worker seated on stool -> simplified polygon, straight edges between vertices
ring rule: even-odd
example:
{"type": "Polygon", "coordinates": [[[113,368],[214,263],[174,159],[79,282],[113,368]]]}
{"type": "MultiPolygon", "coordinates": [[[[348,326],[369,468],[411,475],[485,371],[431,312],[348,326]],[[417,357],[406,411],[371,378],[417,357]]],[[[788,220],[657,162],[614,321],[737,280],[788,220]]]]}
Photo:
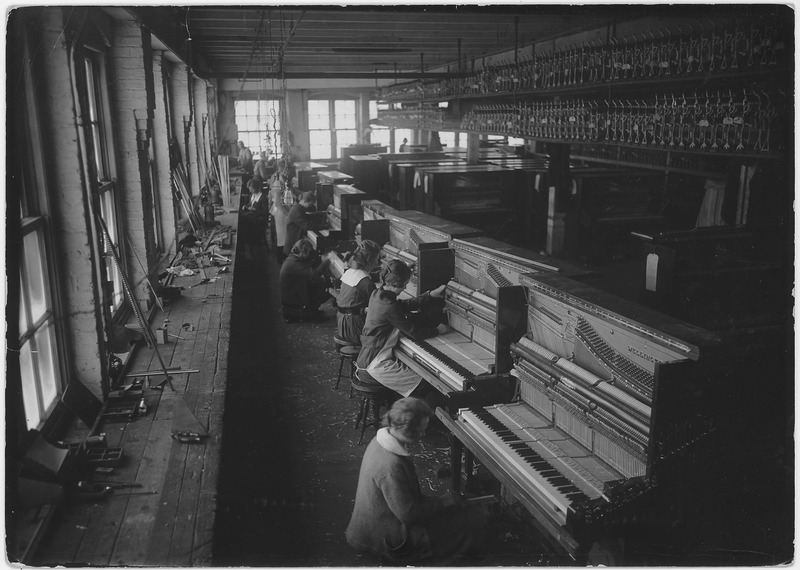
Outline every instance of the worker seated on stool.
{"type": "Polygon", "coordinates": [[[327,258],[321,260],[310,241],[306,239],[300,239],[294,245],[289,255],[282,265],[279,278],[282,304],[284,318],[289,322],[320,320],[324,317],[324,312],[319,309],[320,305],[331,297],[327,290],[328,284],[325,273],[330,262],[327,258]]]}
{"type": "Polygon", "coordinates": [[[377,243],[371,240],[363,240],[347,261],[349,267],[341,277],[341,286],[337,299],[338,310],[337,319],[337,333],[340,338],[355,345],[360,345],[361,341],[360,337],[364,326],[366,310],[371,294],[376,288],[369,274],[371,270],[379,265],[381,248],[377,243]]]}
{"type": "Polygon", "coordinates": [[[262,183],[259,179],[253,178],[247,184],[250,194],[249,200],[241,207],[241,214],[239,220],[239,226],[238,230],[245,246],[245,253],[252,252],[255,245],[262,242],[266,239],[266,230],[269,218],[269,204],[268,197],[262,190],[262,183]]]}
{"type": "Polygon", "coordinates": [[[463,504],[459,497],[450,493],[437,497],[424,496],[421,491],[418,477],[407,446],[423,437],[433,411],[424,401],[416,398],[403,398],[395,402],[383,418],[383,425],[366,449],[361,465],[353,513],[346,531],[347,542],[355,549],[372,553],[391,563],[406,565],[448,564],[469,551],[477,549],[483,541],[489,517],[484,507],[463,504]]]}
{"type": "Polygon", "coordinates": [[[404,397],[411,396],[427,398],[430,404],[438,404],[435,398],[440,394],[407,366],[395,358],[393,352],[402,332],[416,340],[421,340],[445,333],[450,329],[442,323],[434,327],[420,325],[410,312],[415,309],[421,309],[439,304],[436,300],[443,298],[445,289],[444,285],[415,299],[398,300],[397,295],[402,292],[412,275],[409,267],[401,260],[391,260],[381,272],[382,287],[373,292],[368,305],[366,318],[361,337],[362,348],[357,359],[357,367],[364,370],[378,382],[404,397]]]}

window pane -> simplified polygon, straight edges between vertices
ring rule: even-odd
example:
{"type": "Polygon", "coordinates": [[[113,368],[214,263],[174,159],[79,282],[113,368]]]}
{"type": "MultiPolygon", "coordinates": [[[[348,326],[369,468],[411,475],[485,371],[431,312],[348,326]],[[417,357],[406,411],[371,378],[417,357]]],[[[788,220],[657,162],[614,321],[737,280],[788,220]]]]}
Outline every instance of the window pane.
{"type": "Polygon", "coordinates": [[[338,129],[355,129],[357,124],[356,121],[356,102],[353,100],[337,100],[334,102],[335,116],[335,127],[338,129]]]}
{"type": "Polygon", "coordinates": [[[382,146],[390,147],[390,141],[391,131],[388,127],[372,126],[371,142],[378,144],[382,146]]]}
{"type": "Polygon", "coordinates": [[[373,100],[369,101],[369,119],[377,119],[378,117],[378,105],[377,101],[373,100]]]}
{"type": "Polygon", "coordinates": [[[413,131],[410,129],[395,129],[395,145],[394,152],[399,152],[399,148],[403,140],[407,138],[407,144],[412,144],[413,138],[413,131]]]}
{"type": "Polygon", "coordinates": [[[331,150],[331,135],[330,131],[309,131],[309,146],[310,158],[313,160],[328,159],[332,157],[331,150]]]}
{"type": "Polygon", "coordinates": [[[20,366],[22,386],[22,394],[27,426],[30,430],[38,428],[41,418],[39,408],[36,386],[36,382],[31,351],[31,342],[25,342],[20,349],[20,366]]]}
{"type": "Polygon", "coordinates": [[[441,143],[445,147],[456,147],[456,136],[455,132],[444,132],[440,131],[439,134],[441,143]]]}
{"type": "Polygon", "coordinates": [[[36,340],[36,359],[39,375],[39,379],[42,397],[42,402],[43,410],[48,410],[55,400],[58,394],[58,382],[56,370],[56,365],[53,350],[53,325],[50,323],[38,331],[35,336],[36,340]]]}
{"type": "Polygon", "coordinates": [[[337,145],[339,152],[337,156],[341,156],[341,149],[348,146],[357,144],[357,132],[354,130],[337,130],[336,133],[337,145]]]}
{"type": "MultiPolygon", "coordinates": [[[[24,289],[27,293],[33,324],[42,318],[47,310],[47,300],[45,292],[45,275],[41,253],[41,244],[38,230],[25,235],[23,243],[24,251],[24,289]]],[[[21,332],[25,332],[24,328],[21,332]]]]}
{"type": "Polygon", "coordinates": [[[308,109],[309,129],[311,130],[330,129],[330,117],[328,101],[326,100],[310,100],[308,103],[308,109]]]}
{"type": "Polygon", "coordinates": [[[525,139],[521,138],[512,137],[508,137],[508,144],[514,146],[524,146],[525,142],[525,139]]]}
{"type": "MultiPolygon", "coordinates": [[[[114,191],[113,188],[103,193],[101,197],[101,214],[106,224],[109,234],[114,245],[118,247],[114,248],[119,255],[119,239],[114,206],[114,191]]],[[[111,256],[107,258],[109,279],[113,284],[113,293],[112,297],[109,301],[113,312],[120,307],[124,299],[121,276],[111,256]]],[[[111,244],[106,243],[106,251],[111,251],[111,244]]]]}
{"type": "Polygon", "coordinates": [[[20,335],[24,334],[30,329],[31,325],[28,319],[26,292],[22,279],[22,275],[20,273],[20,300],[19,323],[19,329],[20,335]]]}

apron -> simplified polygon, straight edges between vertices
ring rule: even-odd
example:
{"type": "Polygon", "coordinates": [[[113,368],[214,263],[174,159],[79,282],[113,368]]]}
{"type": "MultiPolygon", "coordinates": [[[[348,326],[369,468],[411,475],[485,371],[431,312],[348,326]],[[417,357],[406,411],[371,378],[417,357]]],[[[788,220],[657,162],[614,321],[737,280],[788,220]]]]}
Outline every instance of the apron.
{"type": "Polygon", "coordinates": [[[394,357],[394,349],[400,337],[400,331],[395,328],[388,337],[386,342],[380,352],[375,356],[366,369],[367,373],[383,385],[405,397],[409,396],[422,380],[420,376],[394,357]]]}

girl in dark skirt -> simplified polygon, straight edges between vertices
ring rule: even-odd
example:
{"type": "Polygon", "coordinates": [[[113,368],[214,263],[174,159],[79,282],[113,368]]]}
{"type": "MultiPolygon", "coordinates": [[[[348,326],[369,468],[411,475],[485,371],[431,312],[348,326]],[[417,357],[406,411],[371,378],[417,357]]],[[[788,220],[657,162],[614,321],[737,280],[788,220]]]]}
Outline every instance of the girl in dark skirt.
{"type": "Polygon", "coordinates": [[[337,333],[339,337],[355,345],[360,345],[360,338],[365,320],[365,314],[371,293],[376,288],[370,277],[369,272],[379,264],[381,247],[373,240],[363,240],[359,246],[349,259],[349,267],[341,277],[341,288],[337,298],[338,311],[337,320],[337,333]]]}

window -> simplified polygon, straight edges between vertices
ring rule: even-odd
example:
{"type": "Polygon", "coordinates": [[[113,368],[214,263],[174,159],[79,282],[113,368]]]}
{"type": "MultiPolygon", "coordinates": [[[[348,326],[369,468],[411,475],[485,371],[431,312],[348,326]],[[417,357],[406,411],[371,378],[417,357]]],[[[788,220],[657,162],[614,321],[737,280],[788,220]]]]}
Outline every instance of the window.
{"type": "Polygon", "coordinates": [[[413,144],[413,130],[409,129],[394,129],[394,152],[400,152],[400,147],[403,142],[403,140],[407,140],[407,145],[413,144]]]}
{"type": "Polygon", "coordinates": [[[243,100],[235,102],[235,118],[238,130],[238,140],[243,141],[257,159],[260,152],[265,151],[271,151],[273,155],[277,156],[281,155],[280,118],[280,100],[243,100]]]}
{"type": "MultiPolygon", "coordinates": [[[[39,429],[57,402],[62,386],[60,338],[56,324],[60,320],[54,293],[57,289],[51,264],[53,259],[50,220],[48,215],[45,182],[37,165],[43,164],[39,135],[40,131],[33,96],[34,89],[30,77],[25,68],[21,96],[15,101],[10,119],[18,136],[13,137],[22,143],[20,163],[8,166],[19,175],[14,177],[18,181],[21,238],[19,248],[19,291],[18,338],[21,391],[25,421],[28,429],[39,429]]],[[[30,61],[25,53],[22,61],[30,61]]]]}
{"type": "Polygon", "coordinates": [[[357,130],[356,100],[348,100],[312,99],[308,101],[309,149],[311,160],[326,160],[338,158],[340,154],[339,149],[346,146],[356,144],[358,139],[357,130]]]}
{"type": "MultiPolygon", "coordinates": [[[[388,150],[392,148],[392,130],[388,127],[371,124],[371,143],[378,144],[382,146],[386,146],[388,150]]],[[[378,118],[378,109],[388,109],[388,104],[379,104],[374,100],[369,101],[369,117],[370,121],[374,120],[378,118]]]]}
{"type": "MultiPolygon", "coordinates": [[[[108,114],[106,106],[106,84],[103,71],[103,57],[100,53],[87,50],[88,55],[84,59],[84,66],[88,108],[86,112],[93,150],[94,166],[98,187],[100,206],[100,214],[107,227],[111,241],[116,248],[118,255],[122,258],[124,249],[120,243],[122,234],[117,215],[117,194],[116,185],[112,178],[112,167],[108,157],[113,156],[108,140],[109,126],[106,121],[108,114]]],[[[111,292],[106,301],[113,316],[120,308],[124,300],[121,274],[111,255],[103,256],[106,278],[111,284],[111,292]]],[[[103,241],[106,255],[110,253],[112,245],[103,235],[103,241]]]]}
{"type": "Polygon", "coordinates": [[[443,147],[456,147],[457,133],[453,132],[440,131],[439,134],[440,140],[443,147]]]}

